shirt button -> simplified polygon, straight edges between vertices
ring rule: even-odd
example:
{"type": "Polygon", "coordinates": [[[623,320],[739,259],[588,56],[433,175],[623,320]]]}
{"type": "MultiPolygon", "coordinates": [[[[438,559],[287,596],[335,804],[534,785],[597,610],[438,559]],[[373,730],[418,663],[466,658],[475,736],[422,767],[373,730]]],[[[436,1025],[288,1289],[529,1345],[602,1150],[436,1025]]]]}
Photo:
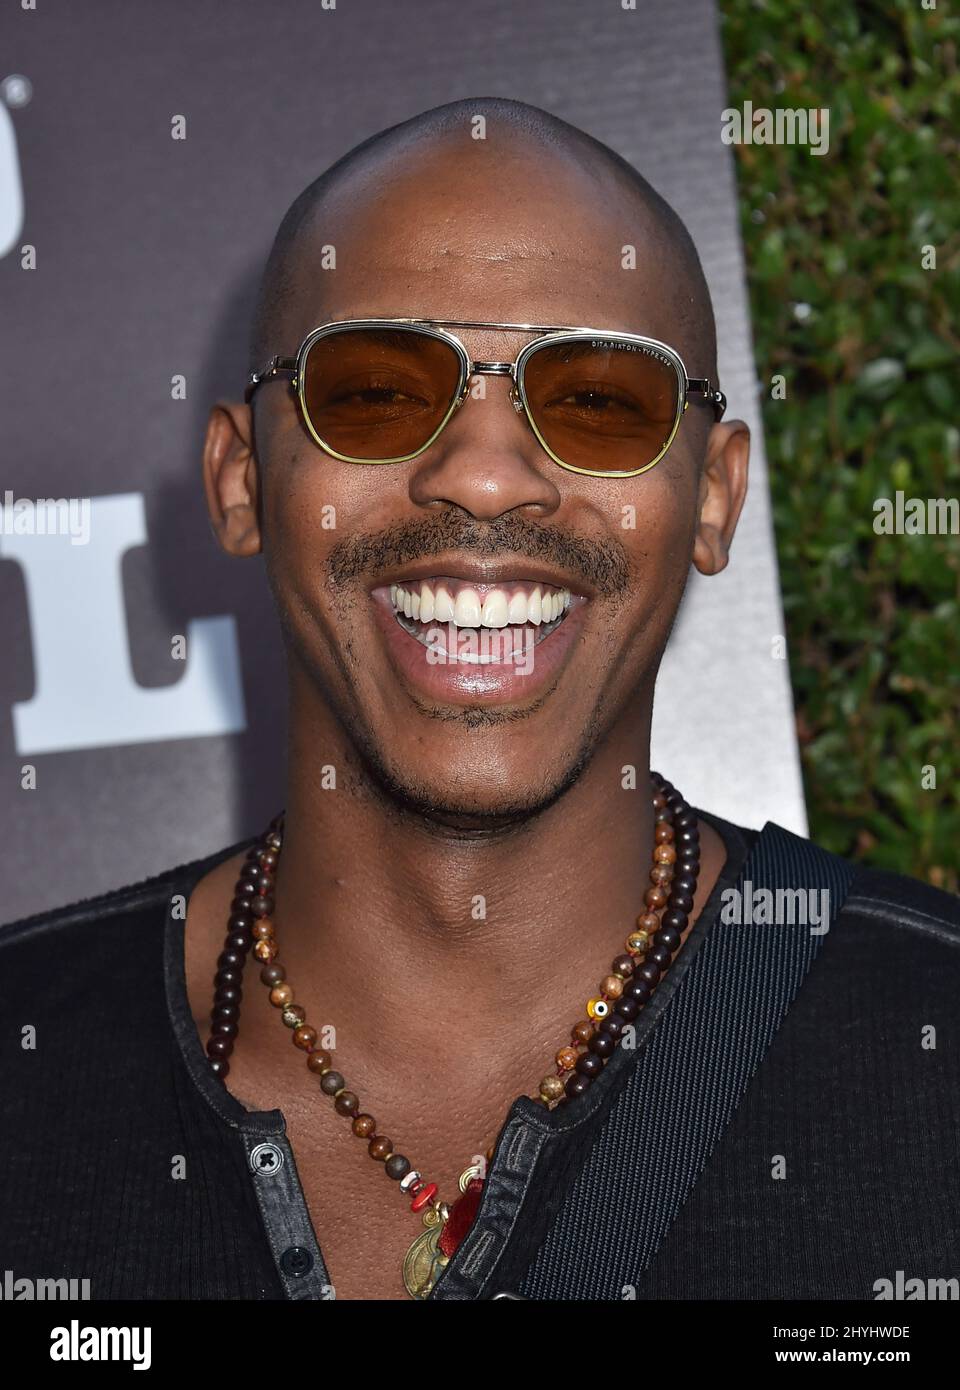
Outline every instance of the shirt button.
{"type": "Polygon", "coordinates": [[[282,1167],[284,1160],[283,1152],[276,1144],[265,1142],[255,1146],[250,1153],[249,1162],[252,1171],[256,1174],[272,1175],[282,1167]]]}
{"type": "Polygon", "coordinates": [[[291,1247],[282,1252],[280,1259],[280,1265],[285,1274],[295,1277],[301,1277],[309,1273],[313,1266],[314,1260],[310,1251],[302,1247],[291,1247]]]}

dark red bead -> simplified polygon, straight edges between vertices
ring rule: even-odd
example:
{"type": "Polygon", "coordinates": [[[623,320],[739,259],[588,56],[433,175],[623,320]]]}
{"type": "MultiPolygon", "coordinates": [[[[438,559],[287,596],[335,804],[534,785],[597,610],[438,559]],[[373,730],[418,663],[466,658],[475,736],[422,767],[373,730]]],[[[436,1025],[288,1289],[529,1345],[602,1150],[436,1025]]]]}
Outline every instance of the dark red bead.
{"type": "Polygon", "coordinates": [[[613,1013],[609,1013],[598,1025],[599,1031],[615,1039],[619,1037],[623,1030],[624,1024],[624,1020],[613,1013]]]}
{"type": "Polygon", "coordinates": [[[233,1042],[230,1038],[218,1036],[213,1036],[207,1041],[206,1049],[209,1056],[214,1057],[227,1057],[232,1053],[233,1047],[233,1042]]]}
{"type": "Polygon", "coordinates": [[[679,946],[681,939],[681,932],[672,926],[662,926],[653,937],[653,948],[664,948],[671,954],[675,952],[679,946]]]}
{"type": "Polygon", "coordinates": [[[603,1069],[604,1064],[601,1056],[597,1053],[588,1051],[580,1056],[575,1065],[575,1071],[584,1076],[592,1078],[598,1075],[603,1069]]]}
{"type": "Polygon", "coordinates": [[[571,1098],[575,1098],[584,1094],[592,1083],[590,1078],[580,1073],[573,1071],[565,1084],[565,1091],[567,1096],[571,1098]]]}

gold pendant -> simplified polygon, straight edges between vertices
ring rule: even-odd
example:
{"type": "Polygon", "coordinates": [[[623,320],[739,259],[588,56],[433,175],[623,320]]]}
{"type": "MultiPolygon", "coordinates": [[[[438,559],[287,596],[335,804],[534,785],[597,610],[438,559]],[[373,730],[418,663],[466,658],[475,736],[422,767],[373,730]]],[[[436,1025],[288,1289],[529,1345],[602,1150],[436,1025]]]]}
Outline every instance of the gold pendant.
{"type": "Polygon", "coordinates": [[[423,1300],[429,1296],[440,1273],[449,1260],[437,1246],[443,1227],[443,1219],[434,1207],[428,1207],[423,1216],[425,1230],[418,1235],[409,1248],[403,1262],[402,1272],[405,1288],[412,1299],[423,1300]]]}

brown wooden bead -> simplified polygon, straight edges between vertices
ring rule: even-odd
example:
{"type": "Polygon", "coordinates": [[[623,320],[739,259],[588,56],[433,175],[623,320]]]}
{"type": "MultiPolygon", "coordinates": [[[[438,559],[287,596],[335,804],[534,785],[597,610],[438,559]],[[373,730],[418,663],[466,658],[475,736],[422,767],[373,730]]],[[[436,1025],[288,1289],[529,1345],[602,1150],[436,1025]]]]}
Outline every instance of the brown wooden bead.
{"type": "Polygon", "coordinates": [[[667,865],[675,863],[677,857],[675,848],[669,844],[660,844],[655,848],[654,857],[656,862],[667,865]]]}
{"type": "Polygon", "coordinates": [[[251,933],[255,940],[267,940],[272,938],[273,934],[273,923],[268,919],[265,918],[254,921],[251,928],[251,933]]]}
{"type": "Polygon", "coordinates": [[[358,1111],[359,1105],[359,1099],[355,1093],[347,1090],[343,1090],[336,1095],[334,1102],[334,1107],[337,1113],[346,1116],[354,1115],[358,1111]]]}
{"type": "Polygon", "coordinates": [[[613,972],[625,979],[631,978],[634,970],[634,963],[631,957],[627,954],[622,954],[615,958],[612,965],[613,972]]]}
{"type": "Polygon", "coordinates": [[[652,908],[659,908],[664,906],[667,901],[667,895],[661,887],[658,886],[649,888],[646,892],[644,898],[647,905],[652,908]]]}
{"type": "Polygon", "coordinates": [[[638,953],[645,951],[649,944],[651,938],[649,932],[643,931],[635,931],[629,936],[626,943],[628,950],[638,953]]]}
{"type": "Polygon", "coordinates": [[[661,822],[655,826],[655,841],[658,845],[673,841],[675,836],[675,831],[672,825],[666,822],[661,822]]]}
{"type": "Polygon", "coordinates": [[[353,1132],[357,1137],[364,1138],[368,1138],[375,1133],[376,1127],[376,1122],[372,1115],[365,1113],[361,1113],[354,1116],[352,1123],[352,1128],[353,1132]]]}
{"type": "Polygon", "coordinates": [[[281,1017],[284,1024],[291,1029],[295,1029],[305,1022],[306,1014],[305,1010],[302,1005],[292,1004],[288,1004],[283,1010],[281,1017]]]}
{"type": "Polygon", "coordinates": [[[392,1140],[384,1136],[375,1136],[370,1142],[368,1146],[368,1151],[373,1159],[379,1161],[384,1161],[393,1152],[393,1144],[392,1140]]]}
{"type": "Polygon", "coordinates": [[[572,1029],[571,1038],[574,1044],[580,1043],[587,1044],[594,1034],[594,1027],[591,1020],[585,1019],[577,1023],[572,1029]]]}
{"type": "Polygon", "coordinates": [[[623,991],[623,981],[619,976],[611,974],[607,976],[602,980],[600,988],[602,993],[609,998],[615,999],[620,997],[623,991]]]}
{"type": "Polygon", "coordinates": [[[667,807],[667,802],[666,798],[663,794],[658,792],[652,797],[652,804],[656,810],[661,810],[667,807]]]}
{"type": "Polygon", "coordinates": [[[316,1042],[318,1036],[316,1030],[312,1027],[306,1024],[302,1024],[293,1031],[293,1042],[295,1046],[305,1051],[310,1051],[316,1042]]]}
{"type": "Polygon", "coordinates": [[[673,870],[671,866],[664,864],[655,864],[651,870],[650,875],[651,881],[655,884],[668,884],[671,880],[673,876],[673,870]]]}
{"type": "Polygon", "coordinates": [[[319,1048],[308,1055],[307,1060],[307,1065],[310,1071],[316,1074],[322,1074],[323,1072],[332,1068],[332,1059],[329,1053],[319,1048]]]}
{"type": "Polygon", "coordinates": [[[576,1062],[578,1054],[574,1048],[570,1046],[565,1046],[558,1051],[555,1058],[557,1066],[564,1070],[568,1070],[572,1069],[576,1062]]]}
{"type": "Polygon", "coordinates": [[[278,946],[273,940],[262,940],[256,942],[253,948],[254,956],[263,963],[268,963],[275,959],[278,953],[278,946]]]}
{"type": "Polygon", "coordinates": [[[285,982],[277,985],[270,991],[269,998],[272,1005],[282,1008],[290,1004],[293,999],[293,991],[291,986],[285,982]]]}
{"type": "Polygon", "coordinates": [[[660,923],[658,915],[652,912],[647,912],[637,918],[637,926],[641,932],[654,933],[659,927],[660,923]]]}

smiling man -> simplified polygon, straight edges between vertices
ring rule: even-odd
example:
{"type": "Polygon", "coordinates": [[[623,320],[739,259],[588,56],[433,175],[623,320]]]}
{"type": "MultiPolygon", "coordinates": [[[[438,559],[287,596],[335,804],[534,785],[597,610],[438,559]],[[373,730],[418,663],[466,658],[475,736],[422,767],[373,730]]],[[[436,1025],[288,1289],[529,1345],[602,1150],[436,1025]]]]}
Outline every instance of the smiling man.
{"type": "Polygon", "coordinates": [[[710,576],[725,566],[747,486],[748,429],[724,416],[709,295],[690,237],[666,203],[612,151],[550,115],[519,103],[479,98],[432,110],[357,147],[300,196],[284,218],[263,277],[245,396],[211,411],[202,467],[213,530],[229,554],[264,557],[288,652],[290,730],[286,811],[257,838],[123,891],[6,929],[3,974],[72,1051],[6,1066],[3,1100],[18,1194],[1,1217],[9,1257],[89,1275],[95,1298],[866,1298],[890,1268],[937,1276],[958,1260],[956,1181],[940,1160],[956,1148],[956,1044],[930,1049],[920,1031],[955,1021],[959,923],[953,899],[915,882],[855,868],[776,827],[751,832],[698,810],[648,767],[655,676],[692,566],[710,576]],[[75,1154],[69,1194],[58,1187],[58,1153],[75,1154]]]}

